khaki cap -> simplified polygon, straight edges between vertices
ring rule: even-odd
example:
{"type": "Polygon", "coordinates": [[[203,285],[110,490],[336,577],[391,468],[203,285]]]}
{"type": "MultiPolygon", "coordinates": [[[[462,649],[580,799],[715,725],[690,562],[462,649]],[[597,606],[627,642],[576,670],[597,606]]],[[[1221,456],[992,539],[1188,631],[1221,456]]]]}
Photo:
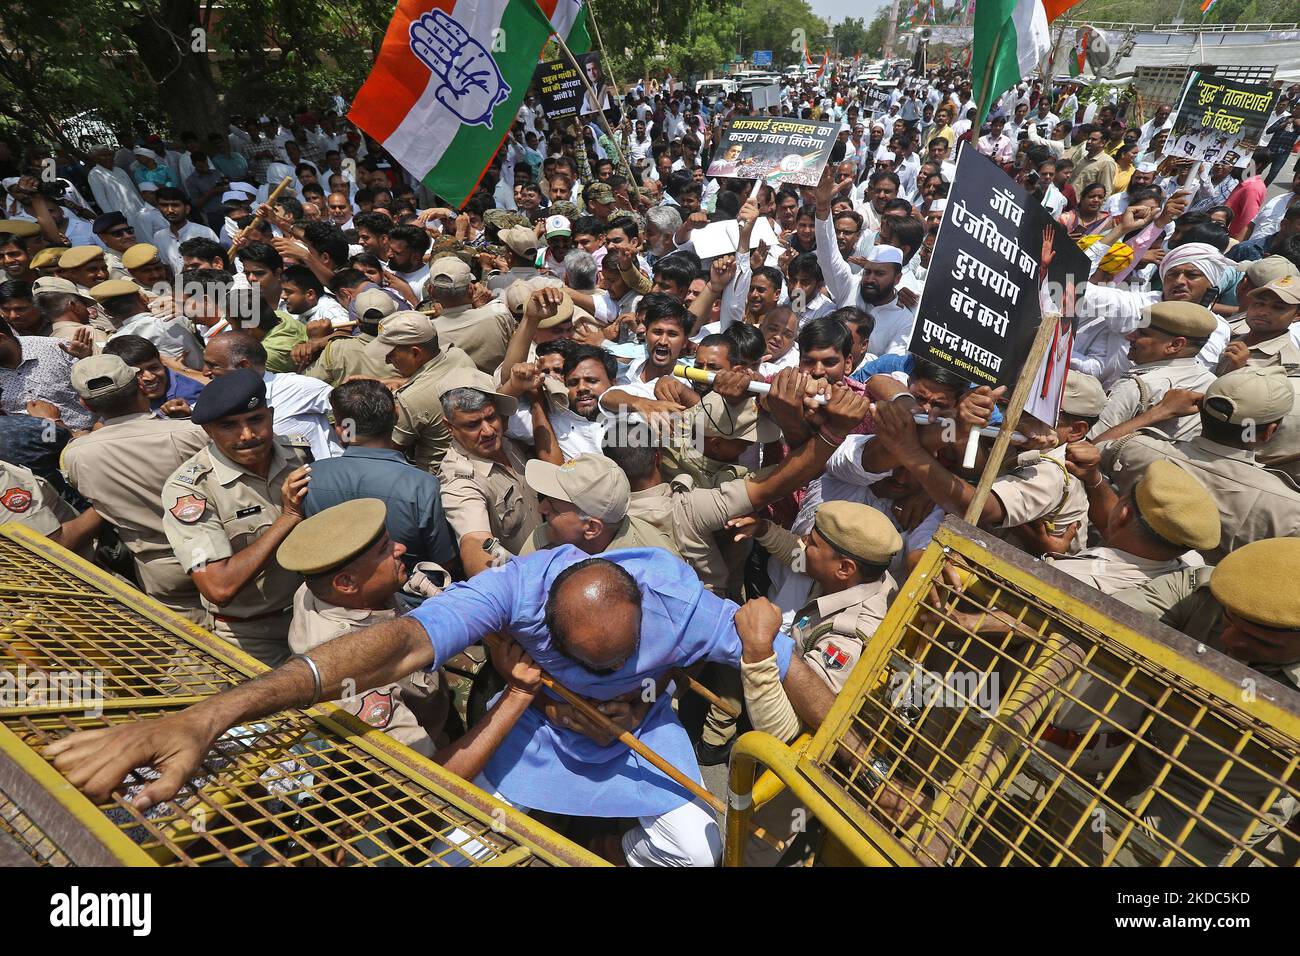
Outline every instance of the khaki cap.
{"type": "Polygon", "coordinates": [[[582,513],[610,524],[621,522],[626,515],[630,501],[630,485],[625,474],[612,460],[600,454],[585,453],[559,466],[536,459],[528,460],[525,470],[525,481],[538,494],[568,502],[582,513]]]}
{"type": "Polygon", "coordinates": [[[520,279],[513,282],[505,288],[502,299],[509,311],[517,318],[521,317],[526,302],[534,291],[529,280],[520,279]]]}
{"type": "Polygon", "coordinates": [[[68,251],[68,247],[48,247],[33,255],[31,262],[31,267],[36,270],[51,269],[57,266],[60,258],[64,252],[68,251]]]}
{"type": "Polygon", "coordinates": [[[1273,255],[1261,259],[1249,264],[1245,268],[1246,277],[1254,288],[1259,288],[1279,278],[1300,275],[1300,268],[1283,256],[1273,255]]]}
{"type": "MultiPolygon", "coordinates": [[[[561,301],[555,315],[542,318],[537,324],[538,329],[548,329],[556,327],[566,322],[574,319],[575,305],[568,293],[561,291],[561,301]]],[[[532,291],[538,291],[542,286],[538,285],[532,291]]],[[[527,315],[527,305],[524,311],[527,315]]]]}
{"type": "Polygon", "coordinates": [[[468,288],[473,279],[473,273],[469,266],[460,259],[453,255],[446,255],[432,263],[426,282],[426,287],[455,291],[460,291],[468,288]]]}
{"type": "Polygon", "coordinates": [[[1134,489],[1138,512],[1146,523],[1156,534],[1169,543],[1187,549],[1206,550],[1218,547],[1221,536],[1221,523],[1216,501],[1207,489],[1193,476],[1171,461],[1159,459],[1151,463],[1134,489]]]}
{"type": "Polygon", "coordinates": [[[411,310],[405,310],[392,313],[380,321],[376,338],[365,346],[367,354],[378,360],[383,360],[395,345],[424,345],[437,339],[437,333],[432,318],[422,313],[411,310]]]}
{"type": "Polygon", "coordinates": [[[535,258],[539,244],[536,234],[532,229],[522,226],[516,226],[498,231],[498,239],[519,256],[530,260],[535,258]]]}
{"type": "Polygon", "coordinates": [[[823,503],[817,508],[814,527],[837,550],[870,564],[887,566],[903,546],[901,537],[890,519],[873,507],[849,501],[837,500],[823,503]]]}
{"type": "Polygon", "coordinates": [[[1300,277],[1294,276],[1285,276],[1274,279],[1261,287],[1253,288],[1249,294],[1249,298],[1254,298],[1259,295],[1266,292],[1274,294],[1285,303],[1292,305],[1300,304],[1300,277]]]}
{"type": "Polygon", "coordinates": [[[1300,564],[1300,537],[1264,539],[1249,543],[1224,557],[1214,570],[1210,582],[1211,592],[1222,606],[1236,616],[1263,626],[1289,630],[1300,630],[1300,588],[1295,587],[1295,570],[1300,564]]]}
{"type": "Polygon", "coordinates": [[[328,508],[300,522],[283,541],[276,552],[276,561],[287,570],[311,576],[341,569],[368,551],[385,532],[386,506],[382,500],[360,497],[328,508]]]}
{"type": "Polygon", "coordinates": [[[72,294],[86,300],[94,300],[90,290],[69,280],[55,276],[43,276],[35,281],[32,288],[34,294],[57,293],[72,294]]]}
{"type": "Polygon", "coordinates": [[[1107,403],[1107,395],[1101,383],[1093,376],[1071,369],[1067,374],[1062,393],[1061,410],[1068,414],[1083,418],[1098,418],[1107,403]]]}
{"type": "Polygon", "coordinates": [[[1148,309],[1150,326],[1171,335],[1193,338],[1208,338],[1217,329],[1217,319],[1210,310],[1199,304],[1190,302],[1169,301],[1153,303],[1148,309]]]}
{"type": "Polygon", "coordinates": [[[102,301],[116,297],[140,293],[144,291],[140,286],[130,280],[116,279],[111,279],[99,283],[89,289],[90,295],[97,301],[102,301]]]}
{"type": "Polygon", "coordinates": [[[103,256],[104,252],[99,246],[89,245],[71,247],[63,252],[58,261],[59,268],[65,269],[81,267],[94,260],[103,256]]]}
{"type": "Polygon", "coordinates": [[[1287,464],[1300,459],[1300,412],[1294,411],[1284,418],[1271,439],[1256,451],[1257,459],[1266,466],[1287,464]]]}
{"type": "Polygon", "coordinates": [[[1281,420],[1291,411],[1295,403],[1295,394],[1283,366],[1241,368],[1220,376],[1207,388],[1202,404],[1204,412],[1214,419],[1230,424],[1241,425],[1251,422],[1262,425],[1281,420]]]}
{"type": "Polygon", "coordinates": [[[82,399],[95,399],[124,393],[138,389],[137,370],[124,362],[119,356],[111,354],[98,354],[79,360],[72,367],[70,374],[71,384],[82,399]]]}
{"type": "Polygon", "coordinates": [[[710,392],[701,399],[701,408],[704,415],[704,437],[718,437],[765,444],[779,440],[782,435],[781,430],[767,414],[759,412],[756,402],[748,397],[736,402],[729,402],[715,392],[710,392]]]}
{"type": "Polygon", "coordinates": [[[373,322],[387,317],[398,311],[398,304],[394,298],[379,288],[370,288],[361,292],[354,297],[352,304],[353,310],[358,321],[373,322]],[[377,317],[371,313],[378,313],[377,317]]]}
{"type": "Polygon", "coordinates": [[[0,223],[0,233],[8,233],[23,239],[31,238],[39,234],[40,228],[38,224],[32,221],[3,219],[0,223]]]}
{"type": "Polygon", "coordinates": [[[491,376],[473,367],[458,367],[451,370],[438,381],[437,394],[439,398],[449,391],[460,388],[467,388],[479,391],[490,397],[498,411],[503,415],[508,416],[514,413],[518,406],[518,401],[512,396],[497,391],[497,386],[491,376]]]}
{"type": "Polygon", "coordinates": [[[159,259],[159,251],[157,247],[148,243],[137,243],[126,250],[121,257],[123,266],[129,270],[138,268],[159,259]]]}

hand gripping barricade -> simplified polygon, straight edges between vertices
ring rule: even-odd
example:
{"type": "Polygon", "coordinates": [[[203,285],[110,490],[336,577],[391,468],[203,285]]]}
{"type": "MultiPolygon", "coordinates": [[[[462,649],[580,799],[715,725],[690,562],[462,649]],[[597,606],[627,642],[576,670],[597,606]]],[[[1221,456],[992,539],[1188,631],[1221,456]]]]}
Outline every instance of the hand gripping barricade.
{"type": "Polygon", "coordinates": [[[949,516],[903,587],[817,733],[788,745],[754,731],[736,741],[730,771],[725,864],[735,866],[753,858],[755,848],[744,835],[751,818],[791,836],[785,846],[805,862],[898,866],[1050,866],[1295,865],[1300,856],[1300,693],[1103,595],[957,519],[949,516]],[[763,814],[782,800],[816,821],[793,829],[763,814]]]}
{"type": "Polygon", "coordinates": [[[12,524],[0,529],[0,673],[28,696],[0,707],[0,865],[159,865],[465,866],[604,865],[602,860],[333,705],[286,711],[233,728],[218,740],[194,775],[173,799],[141,812],[127,802],[132,787],[99,807],[69,785],[42,756],[45,745],[72,732],[170,713],[265,671],[265,666],[36,533],[12,524]]]}

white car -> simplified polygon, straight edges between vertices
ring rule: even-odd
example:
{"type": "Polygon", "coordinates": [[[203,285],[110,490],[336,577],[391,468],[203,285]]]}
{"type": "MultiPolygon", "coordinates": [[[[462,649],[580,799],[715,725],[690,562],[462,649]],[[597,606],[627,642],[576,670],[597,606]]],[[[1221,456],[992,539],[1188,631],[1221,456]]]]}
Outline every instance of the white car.
{"type": "Polygon", "coordinates": [[[714,79],[712,80],[703,80],[696,83],[695,92],[697,96],[725,96],[729,95],[737,90],[737,85],[734,80],[726,79],[714,79]]]}

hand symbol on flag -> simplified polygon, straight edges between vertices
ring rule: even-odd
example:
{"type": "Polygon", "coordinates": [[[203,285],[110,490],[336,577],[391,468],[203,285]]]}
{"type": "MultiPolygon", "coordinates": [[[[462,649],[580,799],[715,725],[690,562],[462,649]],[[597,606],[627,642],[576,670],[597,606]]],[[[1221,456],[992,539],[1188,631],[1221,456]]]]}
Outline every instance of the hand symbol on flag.
{"type": "Polygon", "coordinates": [[[422,16],[411,24],[409,31],[411,49],[443,82],[435,94],[438,100],[467,124],[492,127],[492,111],[512,92],[496,63],[482,44],[474,38],[456,21],[439,9],[422,16]]]}

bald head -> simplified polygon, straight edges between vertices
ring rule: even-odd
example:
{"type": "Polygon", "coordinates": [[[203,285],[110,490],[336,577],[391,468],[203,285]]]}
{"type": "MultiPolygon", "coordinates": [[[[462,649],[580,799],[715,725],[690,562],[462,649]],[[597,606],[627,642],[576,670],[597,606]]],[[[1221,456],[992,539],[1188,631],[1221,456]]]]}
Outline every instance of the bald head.
{"type": "Polygon", "coordinates": [[[267,353],[260,343],[249,332],[231,331],[217,335],[210,340],[204,351],[204,372],[212,378],[240,368],[252,368],[260,373],[264,372],[267,359],[267,353]]]}
{"type": "Polygon", "coordinates": [[[556,579],[546,602],[545,620],[556,649],[588,670],[598,674],[614,673],[635,655],[640,640],[641,594],[635,579],[619,565],[603,558],[589,558],[566,568],[556,579]]]}

